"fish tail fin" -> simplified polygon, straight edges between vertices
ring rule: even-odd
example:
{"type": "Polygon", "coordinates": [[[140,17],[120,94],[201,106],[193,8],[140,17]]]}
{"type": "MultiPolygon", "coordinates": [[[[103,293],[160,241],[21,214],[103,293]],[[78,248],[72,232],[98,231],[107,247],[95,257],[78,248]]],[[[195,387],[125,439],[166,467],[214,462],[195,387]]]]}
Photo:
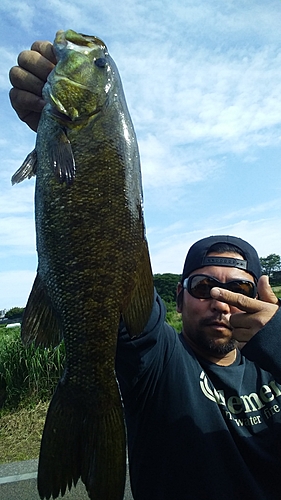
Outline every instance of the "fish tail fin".
{"type": "Polygon", "coordinates": [[[125,486],[126,472],[126,440],[124,423],[123,410],[115,407],[108,413],[104,415],[100,415],[96,420],[95,431],[92,433],[93,422],[89,419],[85,422],[84,427],[85,431],[83,435],[83,447],[85,451],[86,460],[83,460],[81,478],[87,488],[88,494],[91,500],[123,500],[125,486]]]}
{"type": "Polygon", "coordinates": [[[37,485],[40,498],[45,499],[56,498],[60,495],[64,495],[67,489],[71,489],[72,485],[76,485],[80,477],[84,481],[90,500],[123,500],[126,474],[126,441],[123,411],[121,405],[114,407],[105,414],[98,415],[93,409],[91,405],[86,406],[78,402],[68,387],[59,382],[48,411],[41,443],[38,471],[37,485]]]}

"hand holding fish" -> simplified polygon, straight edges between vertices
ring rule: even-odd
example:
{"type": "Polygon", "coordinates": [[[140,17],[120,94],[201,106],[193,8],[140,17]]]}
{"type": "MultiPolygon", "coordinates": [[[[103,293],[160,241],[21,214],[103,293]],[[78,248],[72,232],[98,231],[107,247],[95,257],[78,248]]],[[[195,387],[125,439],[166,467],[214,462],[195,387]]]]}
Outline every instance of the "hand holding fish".
{"type": "Polygon", "coordinates": [[[231,325],[233,328],[233,337],[240,342],[247,342],[262,328],[267,324],[277,311],[279,307],[277,298],[271,288],[269,284],[267,276],[260,276],[257,287],[259,296],[259,300],[253,299],[240,294],[231,292],[227,290],[218,288],[214,288],[210,291],[213,298],[236,307],[243,312],[232,314],[230,321],[231,325]]]}
{"type": "Polygon", "coordinates": [[[18,66],[14,66],[10,71],[10,80],[13,87],[10,92],[10,100],[13,107],[21,120],[25,122],[32,130],[37,131],[38,124],[45,102],[42,98],[42,90],[49,74],[56,63],[56,59],[53,50],[53,45],[47,41],[37,41],[32,44],[31,50],[27,50],[20,53],[18,59],[18,66]]]}

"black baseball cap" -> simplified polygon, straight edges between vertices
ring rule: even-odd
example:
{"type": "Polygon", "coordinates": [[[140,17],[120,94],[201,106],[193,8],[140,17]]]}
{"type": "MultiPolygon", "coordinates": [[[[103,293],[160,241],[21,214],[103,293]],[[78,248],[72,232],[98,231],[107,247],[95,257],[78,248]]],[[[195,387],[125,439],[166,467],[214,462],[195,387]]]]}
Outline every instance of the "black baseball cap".
{"type": "Polygon", "coordinates": [[[237,237],[226,235],[219,235],[217,236],[212,236],[199,240],[191,246],[187,254],[184,265],[181,281],[181,283],[194,271],[202,267],[208,266],[213,266],[236,267],[252,274],[257,282],[262,274],[260,260],[256,250],[249,243],[242,239],[237,237]],[[207,256],[208,253],[211,247],[217,243],[233,245],[239,248],[245,259],[238,259],[221,256],[207,256]]]}

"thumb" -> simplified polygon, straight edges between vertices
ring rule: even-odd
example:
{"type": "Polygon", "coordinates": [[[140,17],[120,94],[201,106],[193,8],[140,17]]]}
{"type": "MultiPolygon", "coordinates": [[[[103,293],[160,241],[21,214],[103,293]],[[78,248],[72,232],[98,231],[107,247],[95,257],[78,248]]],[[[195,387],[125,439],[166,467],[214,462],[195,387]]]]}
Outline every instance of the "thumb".
{"type": "Polygon", "coordinates": [[[278,304],[278,300],[273,291],[269,283],[269,279],[267,275],[262,275],[259,280],[257,286],[258,293],[259,297],[259,299],[265,302],[276,304],[278,304]]]}

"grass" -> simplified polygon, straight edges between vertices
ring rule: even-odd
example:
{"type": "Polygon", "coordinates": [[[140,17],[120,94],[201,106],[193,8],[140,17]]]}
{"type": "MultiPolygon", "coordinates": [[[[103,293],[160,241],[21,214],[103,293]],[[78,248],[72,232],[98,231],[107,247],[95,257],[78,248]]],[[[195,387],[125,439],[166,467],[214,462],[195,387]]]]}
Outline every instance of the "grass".
{"type": "MultiPolygon", "coordinates": [[[[0,410],[0,463],[26,460],[37,458],[39,453],[41,437],[47,410],[53,391],[62,372],[65,358],[64,344],[56,349],[35,348],[32,344],[28,349],[24,347],[21,341],[19,327],[7,329],[0,324],[0,408],[1,406],[1,395],[6,397],[4,406],[0,410]]],[[[174,326],[177,331],[181,331],[181,316],[175,311],[175,304],[167,303],[167,320],[174,326]]]]}
{"type": "Polygon", "coordinates": [[[38,457],[42,432],[48,407],[53,391],[62,372],[65,358],[64,345],[56,349],[35,348],[32,344],[28,349],[24,347],[20,338],[20,328],[13,328],[6,330],[4,326],[0,326],[0,407],[5,397],[4,404],[0,410],[0,462],[2,463],[32,459],[38,457]]]}
{"type": "Polygon", "coordinates": [[[38,458],[42,433],[48,406],[48,402],[39,401],[35,406],[26,405],[18,407],[15,411],[1,410],[0,415],[0,463],[5,463],[17,461],[21,461],[38,458]]]}
{"type": "Polygon", "coordinates": [[[281,286],[272,286],[272,288],[276,296],[279,298],[281,297],[281,286]]]}
{"type": "Polygon", "coordinates": [[[166,304],[167,310],[166,318],[167,322],[173,326],[178,333],[181,332],[182,327],[182,323],[181,314],[177,312],[174,304],[168,304],[170,303],[166,304]]]}
{"type": "Polygon", "coordinates": [[[27,348],[23,346],[20,336],[20,327],[8,329],[0,328],[0,401],[4,390],[6,394],[5,407],[12,409],[16,408],[24,400],[35,402],[43,400],[49,399],[62,372],[65,357],[64,344],[55,349],[51,348],[37,348],[33,345],[27,348]]]}

